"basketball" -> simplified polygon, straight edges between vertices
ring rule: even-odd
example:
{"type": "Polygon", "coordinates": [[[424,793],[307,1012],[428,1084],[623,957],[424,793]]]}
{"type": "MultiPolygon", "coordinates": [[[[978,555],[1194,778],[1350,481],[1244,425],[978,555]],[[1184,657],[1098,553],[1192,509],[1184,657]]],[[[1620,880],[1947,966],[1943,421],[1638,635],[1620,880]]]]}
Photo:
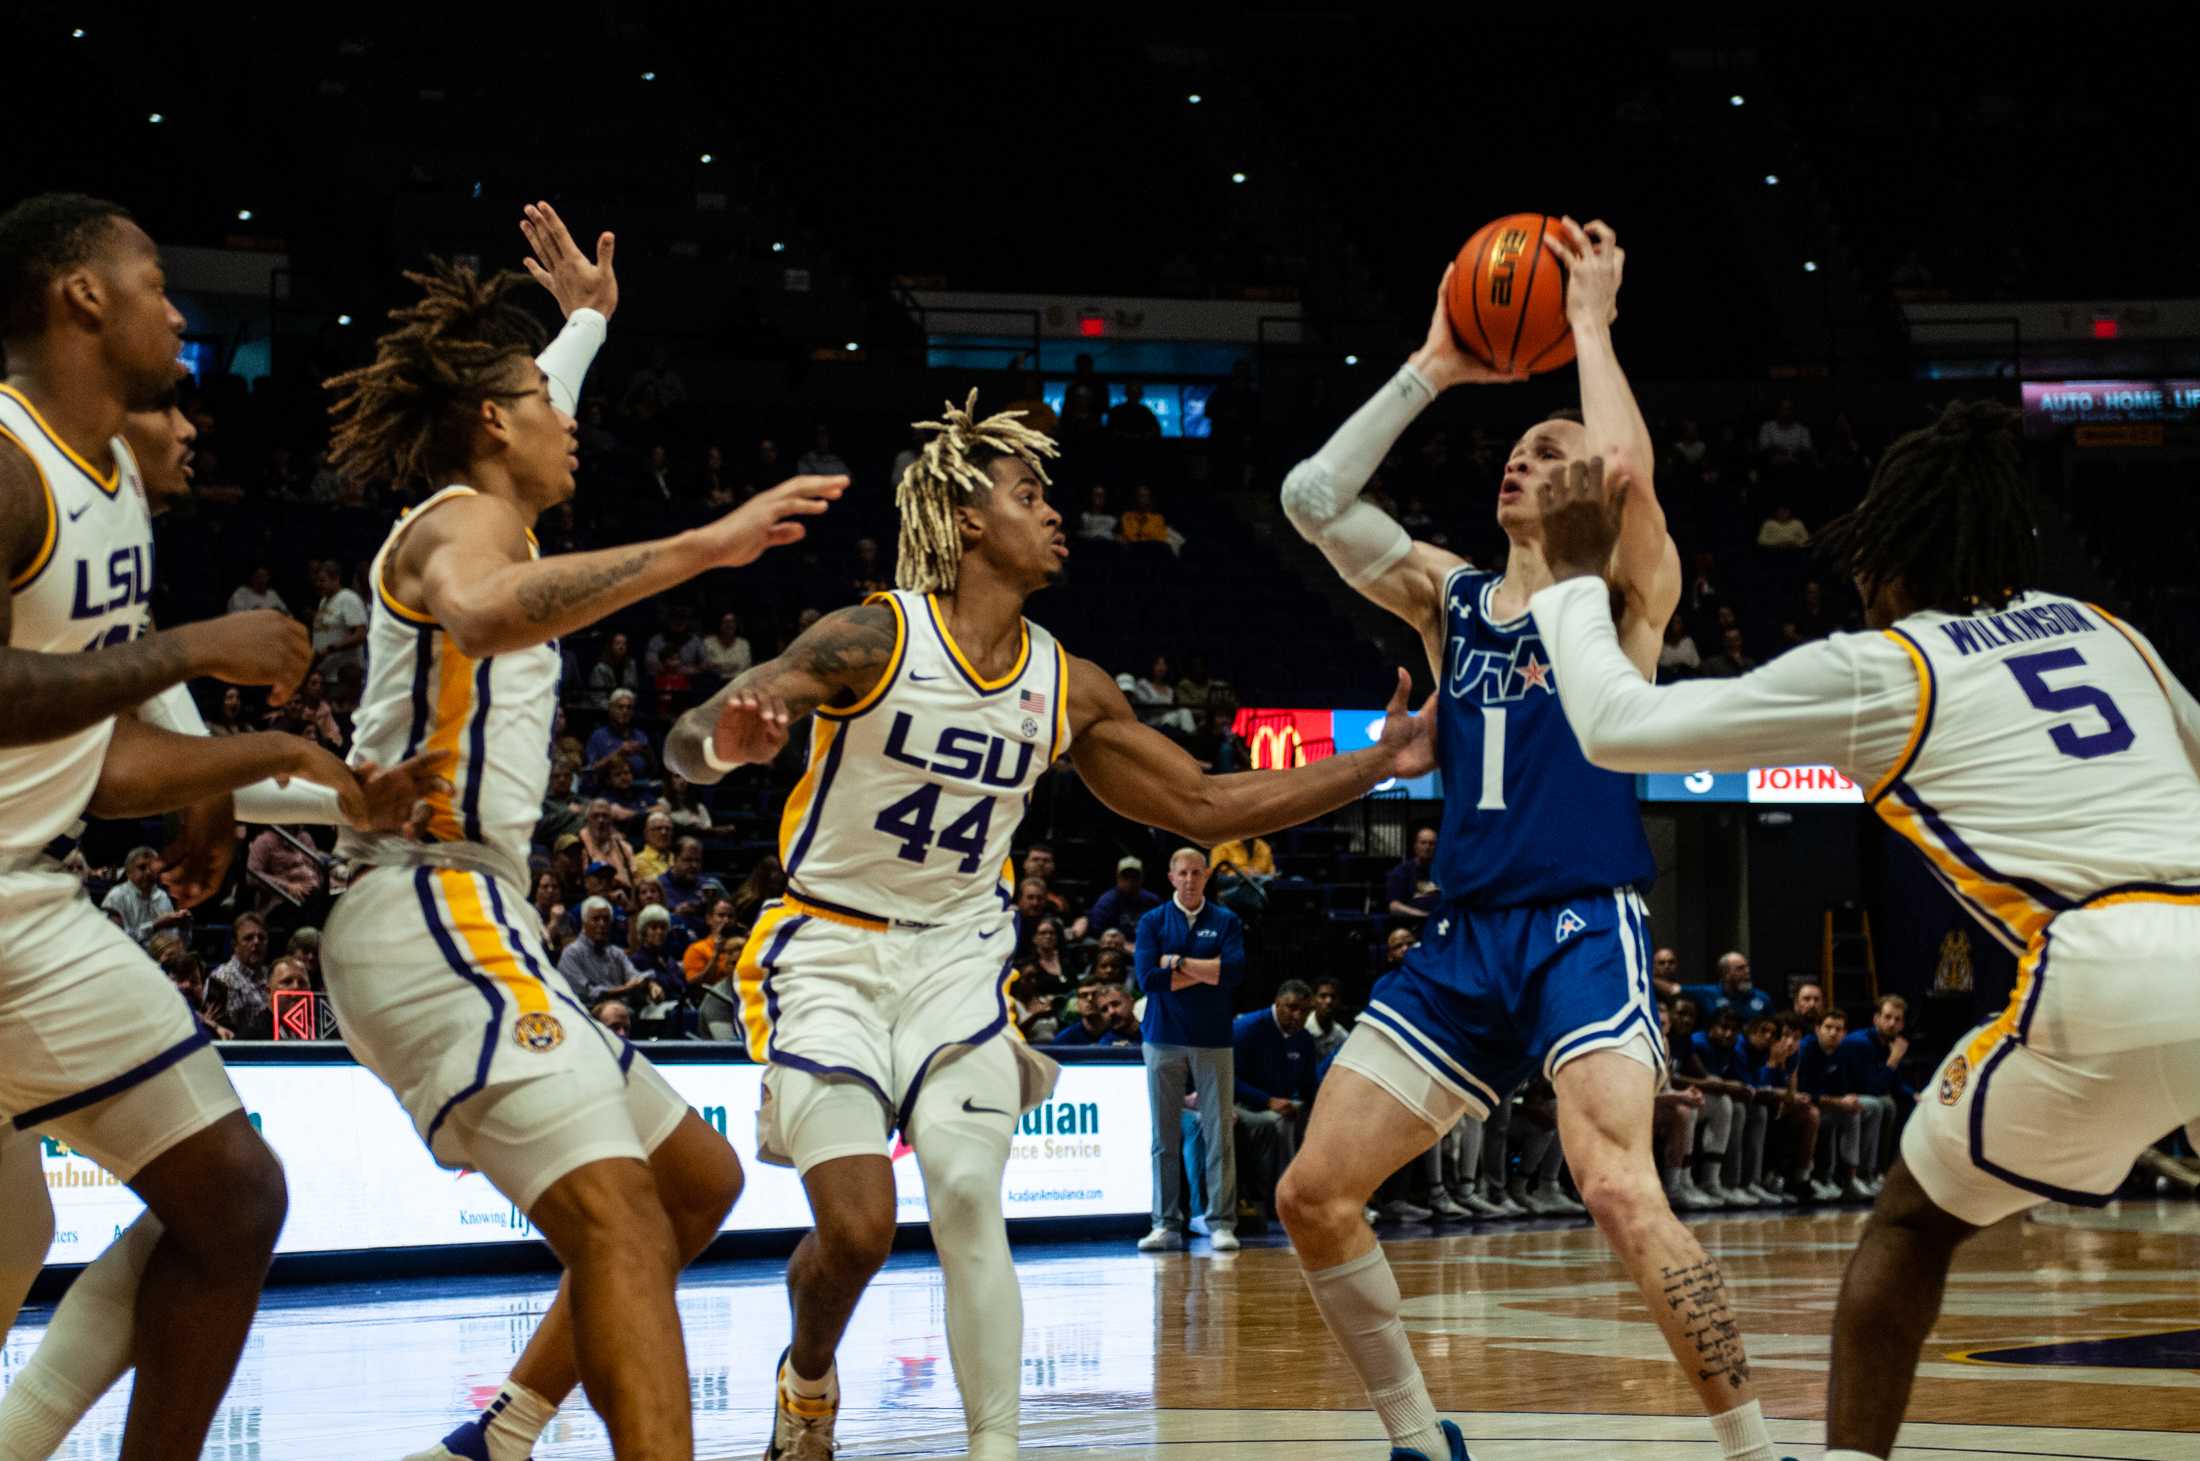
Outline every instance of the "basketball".
{"type": "Polygon", "coordinates": [[[1556,256],[1543,247],[1545,232],[1559,228],[1558,219],[1530,212],[1501,217],[1478,229],[1458,252],[1445,303],[1456,340],[1469,354],[1501,373],[1549,371],[1573,361],[1575,349],[1565,311],[1566,272],[1556,256]]]}

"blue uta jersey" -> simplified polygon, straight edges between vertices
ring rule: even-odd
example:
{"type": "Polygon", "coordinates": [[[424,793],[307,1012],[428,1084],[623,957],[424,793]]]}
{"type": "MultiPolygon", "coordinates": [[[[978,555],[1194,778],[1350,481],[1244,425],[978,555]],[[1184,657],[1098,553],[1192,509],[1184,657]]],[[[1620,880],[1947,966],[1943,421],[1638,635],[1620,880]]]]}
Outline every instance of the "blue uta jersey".
{"type": "Polygon", "coordinates": [[[1439,761],[1445,798],[1434,872],[1447,902],[1475,909],[1551,903],[1624,886],[1648,889],[1655,874],[1631,775],[1602,770],[1586,761],[1560,703],[1553,669],[1529,614],[1498,622],[1489,607],[1502,575],[1461,567],[1445,581],[1444,691],[1438,706],[1439,761]]]}

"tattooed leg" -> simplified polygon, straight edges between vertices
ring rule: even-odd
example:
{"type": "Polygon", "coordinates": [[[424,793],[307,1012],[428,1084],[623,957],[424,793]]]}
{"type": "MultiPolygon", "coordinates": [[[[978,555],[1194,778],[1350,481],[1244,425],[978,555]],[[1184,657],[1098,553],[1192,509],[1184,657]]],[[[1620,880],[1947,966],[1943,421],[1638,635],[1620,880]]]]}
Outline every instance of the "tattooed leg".
{"type": "Polygon", "coordinates": [[[1922,1345],[1939,1314],[1945,1281],[1957,1246],[1979,1230],[1936,1208],[1899,1160],[1889,1173],[1865,1234],[1847,1269],[1836,1312],[1828,1407],[1828,1447],[1890,1456],[1906,1409],[1922,1345]]]}
{"type": "Polygon", "coordinates": [[[1562,1142],[1585,1203],[1637,1283],[1646,1304],[1707,1413],[1718,1417],[1755,1400],[1743,1339],[1729,1306],[1723,1275],[1686,1226],[1675,1217],[1659,1184],[1651,1152],[1654,1085],[1646,1066],[1619,1052],[1604,1051],[1570,1062],[1555,1075],[1562,1142]]]}

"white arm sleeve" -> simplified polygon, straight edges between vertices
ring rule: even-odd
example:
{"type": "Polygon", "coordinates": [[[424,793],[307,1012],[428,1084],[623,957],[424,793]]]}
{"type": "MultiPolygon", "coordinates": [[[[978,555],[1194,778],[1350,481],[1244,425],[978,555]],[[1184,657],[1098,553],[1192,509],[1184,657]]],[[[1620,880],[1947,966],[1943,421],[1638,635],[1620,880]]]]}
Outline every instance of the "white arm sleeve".
{"type": "MultiPolygon", "coordinates": [[[[241,822],[328,825],[346,825],[336,790],[297,779],[283,787],[270,778],[236,790],[232,795],[235,819],[241,822]]],[[[181,735],[207,736],[209,732],[186,685],[178,683],[139,706],[138,719],[181,735]]]]}
{"type": "Polygon", "coordinates": [[[1400,525],[1381,509],[1360,499],[1361,491],[1401,435],[1436,396],[1436,392],[1409,363],[1340,427],[1318,453],[1295,466],[1282,484],[1281,499],[1287,517],[1303,538],[1320,548],[1347,581],[1358,586],[1380,575],[1410,552],[1413,543],[1400,525]]]}
{"type": "Polygon", "coordinates": [[[537,364],[549,378],[551,398],[558,409],[569,415],[577,414],[581,387],[586,374],[607,334],[607,320],[600,312],[585,307],[574,310],[559,334],[537,358],[537,364]]]}
{"type": "Polygon", "coordinates": [[[1662,687],[1647,683],[1621,650],[1611,616],[1609,589],[1600,579],[1577,577],[1535,593],[1529,604],[1556,676],[1563,708],[1587,759],[1600,766],[1623,772],[1741,771],[1766,764],[1830,764],[1867,786],[1899,757],[1915,720],[1920,690],[1915,669],[1898,645],[1878,634],[1847,634],[1801,646],[1738,678],[1693,681],[1662,687]]]}

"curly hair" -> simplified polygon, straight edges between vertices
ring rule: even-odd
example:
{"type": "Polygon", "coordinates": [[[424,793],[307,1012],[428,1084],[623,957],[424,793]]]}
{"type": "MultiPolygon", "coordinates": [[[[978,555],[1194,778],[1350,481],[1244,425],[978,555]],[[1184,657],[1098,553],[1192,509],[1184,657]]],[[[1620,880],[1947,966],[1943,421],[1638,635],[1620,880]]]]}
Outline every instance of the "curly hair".
{"type": "Polygon", "coordinates": [[[954,507],[972,504],[994,486],[986,468],[994,461],[1012,457],[1028,465],[1044,483],[1052,484],[1042,460],[1059,455],[1053,438],[1022,423],[1023,411],[1007,411],[978,421],[975,411],[978,392],[973,388],[963,409],[944,403],[942,420],[911,423],[917,430],[933,433],[896,485],[896,504],[901,516],[897,561],[897,585],[904,589],[932,592],[952,592],[958,581],[962,543],[954,519],[954,507]]]}
{"type": "Polygon", "coordinates": [[[338,396],[329,408],[333,423],[329,460],[351,482],[434,486],[437,479],[464,467],[481,402],[525,395],[507,388],[509,362],[539,354],[546,334],[532,314],[511,300],[513,291],[529,282],[520,272],[504,271],[483,279],[466,266],[431,258],[429,271],[404,274],[424,292],[418,302],[388,312],[398,327],[378,339],[374,363],[330,378],[323,386],[338,396]]]}
{"type": "Polygon", "coordinates": [[[2037,523],[2014,430],[2021,413],[1989,401],[1954,401],[1933,424],[1900,437],[1886,450],[1858,507],[1827,525],[1819,537],[1822,549],[1846,574],[1874,586],[1900,579],[1914,607],[1963,614],[2006,607],[2011,599],[2037,583],[2042,566],[2037,523]]]}

